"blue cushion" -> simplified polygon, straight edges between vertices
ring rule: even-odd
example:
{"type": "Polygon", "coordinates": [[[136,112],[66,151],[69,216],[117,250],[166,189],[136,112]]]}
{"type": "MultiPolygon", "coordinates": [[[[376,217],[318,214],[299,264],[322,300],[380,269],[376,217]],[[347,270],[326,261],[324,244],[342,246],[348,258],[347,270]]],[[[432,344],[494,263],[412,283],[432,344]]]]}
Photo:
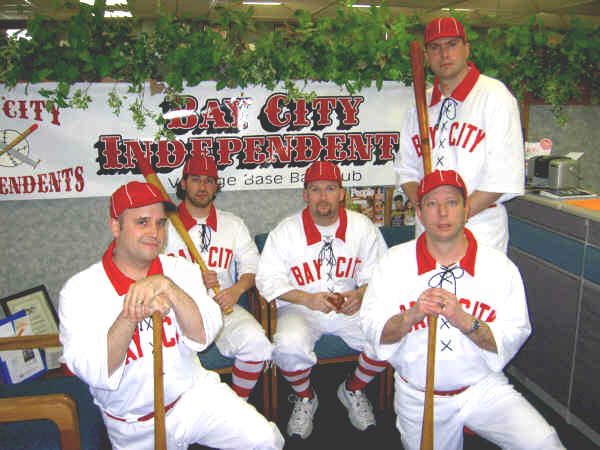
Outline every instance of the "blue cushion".
{"type": "Polygon", "coordinates": [[[329,358],[360,354],[360,351],[355,350],[348,346],[340,337],[333,335],[325,334],[318,340],[315,346],[315,352],[318,359],[322,359],[329,358]]]}
{"type": "Polygon", "coordinates": [[[203,351],[198,353],[198,356],[204,368],[210,370],[214,370],[233,366],[234,359],[223,356],[219,351],[214,343],[207,348],[203,351]]]}
{"type": "Polygon", "coordinates": [[[257,234],[255,237],[255,242],[257,246],[259,253],[262,253],[266,240],[268,236],[268,233],[260,233],[262,234],[257,234]]]}
{"type": "Polygon", "coordinates": [[[240,296],[240,297],[237,304],[247,310],[249,310],[249,296],[247,295],[247,291],[240,296]]]}
{"type": "MultiPolygon", "coordinates": [[[[76,401],[79,415],[81,442],[83,449],[100,449],[111,448],[99,408],[94,404],[87,385],[76,377],[56,377],[58,378],[40,379],[13,385],[0,385],[0,398],[65,393],[71,396],[76,401]]],[[[60,450],[60,443],[58,430],[54,422],[47,420],[35,420],[33,421],[0,423],[0,449],[12,450],[17,449],[53,449],[60,450]]]]}
{"type": "Polygon", "coordinates": [[[390,247],[405,242],[409,241],[415,238],[415,226],[401,226],[397,227],[385,226],[380,228],[380,230],[386,243],[390,247]]]}

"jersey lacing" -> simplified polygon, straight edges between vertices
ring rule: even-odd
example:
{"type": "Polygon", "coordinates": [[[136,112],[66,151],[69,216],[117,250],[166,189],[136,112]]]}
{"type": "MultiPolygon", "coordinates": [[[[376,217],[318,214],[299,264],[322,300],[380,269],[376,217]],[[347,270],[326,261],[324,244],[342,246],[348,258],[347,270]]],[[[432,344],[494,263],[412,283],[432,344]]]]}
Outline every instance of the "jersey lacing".
{"type": "Polygon", "coordinates": [[[444,286],[444,282],[451,285],[453,294],[456,294],[456,280],[460,278],[464,275],[464,269],[463,269],[455,264],[448,266],[441,266],[442,271],[437,273],[432,276],[428,282],[429,287],[436,288],[443,288],[449,290],[444,286]]]}
{"type": "MultiPolygon", "coordinates": [[[[445,149],[449,131],[449,123],[456,118],[456,109],[458,102],[451,97],[447,97],[442,102],[435,127],[438,131],[437,136],[436,150],[440,150],[445,149]]],[[[444,167],[444,155],[436,154],[435,168],[444,167]]]]}
{"type": "Polygon", "coordinates": [[[333,270],[336,263],[336,259],[333,250],[332,246],[333,242],[333,238],[328,236],[323,237],[324,244],[319,253],[318,258],[321,264],[325,263],[328,267],[327,278],[329,280],[333,280],[333,270]]]}
{"type": "MultiPolygon", "coordinates": [[[[456,280],[460,279],[464,274],[464,269],[454,264],[449,266],[441,266],[442,270],[431,277],[428,282],[429,287],[436,288],[443,288],[456,295],[456,280]],[[448,285],[453,290],[451,291],[446,286],[448,285]]],[[[440,352],[446,350],[453,351],[451,346],[452,340],[450,339],[446,340],[439,338],[442,345],[440,352]]],[[[446,327],[450,329],[450,322],[440,315],[440,330],[446,327]]]]}
{"type": "Polygon", "coordinates": [[[209,226],[205,224],[202,224],[200,232],[200,245],[201,247],[199,251],[204,252],[208,251],[211,241],[211,234],[212,234],[211,230],[209,226]]]}

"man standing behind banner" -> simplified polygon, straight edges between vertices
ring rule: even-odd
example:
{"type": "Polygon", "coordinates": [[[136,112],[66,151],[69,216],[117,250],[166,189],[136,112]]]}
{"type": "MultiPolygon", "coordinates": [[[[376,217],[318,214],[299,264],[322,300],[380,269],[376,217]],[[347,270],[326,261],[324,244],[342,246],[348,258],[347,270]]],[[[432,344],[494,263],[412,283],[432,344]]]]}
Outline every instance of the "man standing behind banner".
{"type": "MultiPolygon", "coordinates": [[[[216,194],[219,189],[217,168],[213,159],[203,156],[194,156],[186,161],[181,179],[177,186],[177,195],[182,201],[178,209],[179,216],[201,256],[209,269],[201,274],[204,282],[208,290],[219,285],[220,291],[214,298],[223,311],[233,310],[224,316],[224,325],[215,342],[220,352],[227,357],[235,358],[232,379],[232,388],[242,398],[246,400],[255,386],[263,369],[265,360],[270,360],[273,346],[266,336],[263,328],[247,310],[237,304],[241,295],[254,286],[254,280],[259,258],[258,250],[243,221],[238,217],[230,213],[216,209],[213,203],[216,194]]],[[[187,247],[175,228],[169,223],[165,253],[181,256],[193,260],[187,247]]]]}
{"type": "Polygon", "coordinates": [[[219,307],[207,294],[206,288],[197,276],[198,266],[183,259],[159,254],[165,242],[167,217],[164,208],[176,208],[150,183],[130,182],[113,192],[110,204],[110,229],[114,238],[101,261],[70,278],[61,290],[59,299],[60,339],[64,347],[63,359],[69,369],[88,384],[95,403],[99,405],[113,449],[153,450],[154,443],[153,313],[158,312],[162,318],[165,421],[167,449],[184,449],[193,443],[219,448],[256,449],[281,449],[285,443],[275,424],[269,422],[250,405],[244,402],[215,374],[192,362],[192,356],[212,342],[222,325],[219,307]]]}
{"type": "Polygon", "coordinates": [[[420,446],[426,387],[428,342],[427,315],[436,315],[438,319],[435,365],[434,404],[434,450],[458,450],[463,446],[463,429],[465,425],[481,436],[506,449],[555,450],[564,449],[555,431],[545,420],[508,382],[502,370],[519,350],[531,332],[523,284],[518,269],[502,252],[479,243],[465,225],[469,210],[467,190],[461,177],[454,171],[433,171],[421,181],[417,193],[417,213],[426,230],[418,239],[391,248],[375,267],[360,312],[362,328],[375,349],[378,358],[389,361],[395,369],[395,394],[394,405],[403,446],[407,450],[418,450],[420,446]]]}
{"type": "MultiPolygon", "coordinates": [[[[499,81],[481,74],[472,62],[468,62],[470,48],[462,24],[454,18],[436,18],[426,26],[424,36],[426,61],[436,76],[433,89],[429,91],[429,118],[432,152],[431,156],[432,170],[457,170],[464,179],[468,189],[471,208],[469,219],[469,227],[479,241],[506,252],[509,238],[507,212],[502,203],[524,193],[524,146],[517,102],[505,86],[499,81]]],[[[419,181],[424,174],[417,114],[414,107],[408,112],[401,134],[400,150],[395,165],[397,180],[413,204],[417,204],[417,189],[419,181]]],[[[417,221],[417,237],[423,230],[422,225],[417,221]]]]}

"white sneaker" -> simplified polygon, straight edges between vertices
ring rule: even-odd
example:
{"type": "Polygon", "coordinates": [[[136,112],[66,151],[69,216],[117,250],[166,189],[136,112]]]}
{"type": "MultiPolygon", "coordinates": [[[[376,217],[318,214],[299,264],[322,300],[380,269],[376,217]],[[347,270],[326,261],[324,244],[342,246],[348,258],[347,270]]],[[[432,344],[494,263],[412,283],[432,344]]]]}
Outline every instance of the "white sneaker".
{"type": "Polygon", "coordinates": [[[313,390],[313,398],[299,397],[293,394],[289,395],[289,401],[295,404],[289,420],[287,428],[287,432],[289,436],[298,436],[303,439],[308,438],[312,432],[313,428],[313,418],[318,406],[318,399],[316,394],[313,390]]]}
{"type": "Polygon", "coordinates": [[[350,421],[354,427],[361,431],[365,430],[370,426],[375,426],[376,422],[372,406],[364,392],[360,390],[354,391],[349,391],[346,387],[346,383],[344,380],[338,388],[337,393],[339,399],[343,405],[347,408],[350,421]]]}

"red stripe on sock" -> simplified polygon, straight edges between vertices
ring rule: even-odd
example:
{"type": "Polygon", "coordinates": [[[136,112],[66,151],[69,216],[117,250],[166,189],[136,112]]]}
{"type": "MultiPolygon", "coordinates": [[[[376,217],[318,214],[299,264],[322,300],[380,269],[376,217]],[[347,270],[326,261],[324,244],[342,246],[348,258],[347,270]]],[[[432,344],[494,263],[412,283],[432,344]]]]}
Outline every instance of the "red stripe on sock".
{"type": "Polygon", "coordinates": [[[364,352],[360,354],[367,364],[377,366],[383,369],[387,368],[387,361],[383,361],[375,360],[368,358],[364,352]]]}
{"type": "Polygon", "coordinates": [[[356,368],[366,375],[372,378],[376,376],[379,372],[377,371],[370,370],[361,365],[360,365],[356,368]]]}
{"type": "Polygon", "coordinates": [[[311,371],[311,368],[295,371],[290,372],[282,370],[281,371],[282,375],[285,377],[294,377],[307,373],[311,371]]]}
{"type": "Polygon", "coordinates": [[[362,390],[366,387],[367,383],[361,380],[354,374],[353,374],[351,378],[347,381],[346,385],[347,389],[351,391],[362,390]]]}
{"type": "Polygon", "coordinates": [[[245,398],[249,397],[251,390],[252,389],[247,389],[239,386],[235,384],[232,384],[231,389],[240,397],[245,398]]]}
{"type": "Polygon", "coordinates": [[[261,372],[260,371],[256,372],[250,372],[244,371],[234,366],[232,371],[234,375],[239,376],[237,377],[249,380],[257,380],[260,376],[261,372]]]}
{"type": "Polygon", "coordinates": [[[299,397],[313,398],[313,393],[312,388],[309,384],[309,387],[303,391],[299,392],[296,392],[296,395],[299,397]]]}

